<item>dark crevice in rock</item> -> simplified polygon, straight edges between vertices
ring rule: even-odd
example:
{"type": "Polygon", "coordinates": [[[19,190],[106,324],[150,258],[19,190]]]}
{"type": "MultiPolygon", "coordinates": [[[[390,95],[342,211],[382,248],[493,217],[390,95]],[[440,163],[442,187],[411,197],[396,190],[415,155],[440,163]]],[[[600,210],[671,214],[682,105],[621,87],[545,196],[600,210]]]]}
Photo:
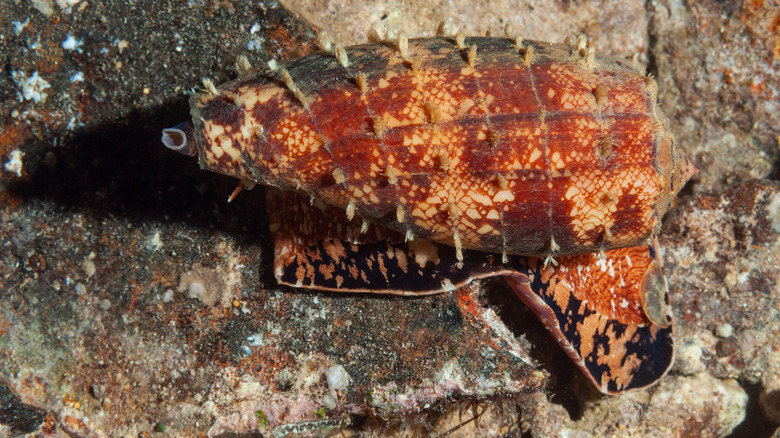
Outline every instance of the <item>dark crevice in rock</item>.
{"type": "Polygon", "coordinates": [[[745,381],[740,381],[740,384],[748,396],[748,402],[746,408],[746,414],[742,423],[734,429],[731,434],[726,438],[754,438],[771,437],[776,429],[780,427],[780,423],[776,423],[765,417],[761,409],[759,402],[759,396],[762,390],[761,383],[752,383],[745,381]]]}
{"type": "Polygon", "coordinates": [[[0,381],[0,423],[9,427],[13,437],[17,434],[24,434],[33,432],[38,429],[43,422],[47,414],[44,410],[23,403],[19,397],[12,392],[12,391],[4,382],[0,381]]]}
{"type": "MultiPolygon", "coordinates": [[[[767,178],[771,180],[780,181],[780,157],[773,162],[772,169],[770,173],[767,178]]],[[[778,146],[780,146],[780,137],[778,140],[778,146]]]]}
{"type": "Polygon", "coordinates": [[[646,54],[648,60],[646,72],[657,76],[658,66],[655,51],[658,45],[658,39],[655,27],[656,25],[656,20],[654,11],[654,7],[651,2],[647,2],[646,7],[648,18],[648,27],[647,31],[648,43],[648,48],[646,54]]]}
{"type": "Polygon", "coordinates": [[[558,345],[552,336],[544,327],[537,317],[520,301],[503,279],[498,278],[485,281],[487,306],[493,309],[516,337],[527,339],[531,346],[529,353],[532,359],[537,363],[538,367],[550,373],[550,383],[547,388],[548,396],[553,403],[563,406],[567,411],[571,419],[575,421],[581,418],[583,411],[578,395],[583,389],[589,387],[589,383],[582,385],[585,378],[580,371],[558,345]]]}

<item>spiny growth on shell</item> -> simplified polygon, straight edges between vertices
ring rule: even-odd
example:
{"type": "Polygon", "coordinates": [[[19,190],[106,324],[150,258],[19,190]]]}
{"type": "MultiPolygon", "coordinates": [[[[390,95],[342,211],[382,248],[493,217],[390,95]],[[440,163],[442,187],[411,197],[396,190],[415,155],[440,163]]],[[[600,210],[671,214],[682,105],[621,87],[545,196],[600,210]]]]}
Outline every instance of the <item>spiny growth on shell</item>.
{"type": "Polygon", "coordinates": [[[668,131],[668,123],[655,102],[657,86],[624,62],[595,55],[582,39],[565,46],[512,38],[466,37],[459,33],[456,37],[408,39],[402,35],[394,42],[378,42],[343,48],[324,37],[321,46],[330,50],[289,61],[275,71],[240,79],[191,98],[195,128],[192,136],[202,167],[262,184],[300,191],[343,209],[351,216],[360,217],[415,236],[455,246],[501,253],[538,255],[583,253],[647,243],[658,231],[662,215],[693,170],[668,131]]]}

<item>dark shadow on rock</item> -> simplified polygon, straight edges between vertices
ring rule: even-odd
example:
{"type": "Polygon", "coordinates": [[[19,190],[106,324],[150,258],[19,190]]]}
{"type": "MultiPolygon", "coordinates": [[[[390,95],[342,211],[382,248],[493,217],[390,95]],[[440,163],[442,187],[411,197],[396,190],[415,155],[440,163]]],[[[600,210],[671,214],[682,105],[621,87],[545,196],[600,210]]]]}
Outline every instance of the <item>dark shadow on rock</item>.
{"type": "Polygon", "coordinates": [[[237,184],[235,179],[199,169],[197,158],[180,155],[164,147],[160,141],[162,129],[190,119],[186,98],[174,103],[143,112],[137,111],[126,119],[103,124],[89,130],[58,139],[55,147],[50,142],[27,144],[20,147],[25,154],[25,176],[7,181],[8,190],[14,197],[49,201],[66,209],[103,216],[125,217],[132,225],[149,221],[185,223],[196,228],[216,229],[246,238],[257,238],[259,232],[267,229],[263,191],[259,190],[242,193],[230,204],[226,200],[237,184]]]}
{"type": "Polygon", "coordinates": [[[759,398],[762,388],[760,383],[751,383],[744,381],[740,381],[740,384],[748,396],[745,419],[735,428],[727,438],[765,438],[772,437],[774,432],[780,425],[766,418],[762,412],[759,402],[759,398]]]}
{"type": "Polygon", "coordinates": [[[774,161],[770,175],[769,174],[768,179],[778,181],[780,180],[780,158],[779,158],[774,161]]]}
{"type": "Polygon", "coordinates": [[[522,303],[503,279],[496,278],[486,281],[485,290],[486,306],[494,309],[500,318],[517,338],[525,337],[531,345],[530,355],[540,368],[549,372],[551,376],[547,391],[551,402],[564,406],[572,420],[578,420],[582,414],[582,410],[577,393],[583,388],[582,382],[576,381],[579,377],[585,379],[581,372],[559,346],[532,311],[522,303]]]}
{"type": "Polygon", "coordinates": [[[31,433],[38,429],[44,420],[47,414],[44,410],[22,403],[21,399],[13,393],[9,387],[4,382],[0,381],[0,423],[9,426],[12,436],[31,433]]]}

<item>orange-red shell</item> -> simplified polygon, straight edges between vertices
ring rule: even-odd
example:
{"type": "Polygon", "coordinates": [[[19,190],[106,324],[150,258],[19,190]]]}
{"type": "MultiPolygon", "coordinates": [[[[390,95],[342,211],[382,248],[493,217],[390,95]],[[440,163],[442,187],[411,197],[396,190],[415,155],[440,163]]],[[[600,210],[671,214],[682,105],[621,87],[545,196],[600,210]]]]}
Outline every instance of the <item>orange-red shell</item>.
{"type": "Polygon", "coordinates": [[[345,210],[347,217],[359,216],[404,233],[462,248],[513,254],[573,254],[644,244],[658,231],[661,218],[693,169],[675,144],[666,120],[656,104],[656,86],[627,63],[600,56],[584,56],[576,47],[488,37],[458,39],[437,37],[353,46],[333,53],[318,53],[294,60],[275,72],[238,80],[192,98],[195,143],[202,167],[247,180],[308,194],[345,210]]]}
{"type": "Polygon", "coordinates": [[[657,86],[627,63],[596,55],[582,47],[487,37],[417,39],[367,44],[298,58],[272,72],[234,81],[192,97],[193,130],[166,130],[162,141],[174,150],[198,156],[203,168],[298,193],[268,190],[269,221],[275,242],[275,275],[281,284],[346,292],[367,292],[417,295],[451,290],[480,277],[505,276],[516,293],[537,315],[564,350],[602,392],[614,394],[651,385],[667,372],[673,361],[672,323],[667,292],[655,246],[648,246],[673,198],[695,171],[679,149],[656,102],[657,86]],[[552,265],[535,255],[561,255],[552,265]],[[349,222],[358,216],[376,224],[349,222]]]}

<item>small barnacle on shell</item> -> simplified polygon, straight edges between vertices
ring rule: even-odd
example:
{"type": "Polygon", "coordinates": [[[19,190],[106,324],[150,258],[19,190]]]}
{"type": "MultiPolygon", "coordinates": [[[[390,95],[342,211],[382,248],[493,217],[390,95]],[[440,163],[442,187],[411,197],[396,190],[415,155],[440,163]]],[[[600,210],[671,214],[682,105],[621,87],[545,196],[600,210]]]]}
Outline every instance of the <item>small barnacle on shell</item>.
{"type": "Polygon", "coordinates": [[[346,211],[346,215],[347,219],[351,221],[355,216],[355,205],[354,200],[349,200],[351,201],[347,204],[346,211]]]}
{"type": "Polygon", "coordinates": [[[440,21],[437,27],[436,34],[438,36],[449,36],[453,34],[453,24],[451,20],[447,19],[440,21]]]}
{"type": "Polygon", "coordinates": [[[423,60],[424,59],[417,57],[410,59],[408,62],[410,68],[415,74],[420,73],[423,60]]]}
{"type": "Polygon", "coordinates": [[[342,45],[337,43],[335,46],[335,51],[336,57],[340,65],[344,68],[349,68],[349,63],[348,56],[346,51],[342,45]]]}
{"type": "Polygon", "coordinates": [[[530,66],[532,64],[534,55],[534,46],[532,45],[528,45],[523,47],[523,61],[526,66],[530,66]]]}
{"type": "Polygon", "coordinates": [[[397,47],[401,58],[405,60],[409,60],[409,54],[408,39],[404,33],[401,33],[398,38],[397,47]]]}
{"type": "Polygon", "coordinates": [[[237,57],[235,66],[238,73],[240,77],[246,77],[251,75],[257,72],[257,70],[251,64],[248,59],[246,55],[241,55],[237,57]]]}
{"type": "Polygon", "coordinates": [[[401,205],[398,205],[396,209],[396,219],[398,223],[403,223],[405,219],[405,211],[401,205]]]}
{"type": "Polygon", "coordinates": [[[211,79],[205,78],[202,81],[203,85],[206,90],[206,92],[214,96],[219,95],[219,92],[211,79]]]}
{"type": "Polygon", "coordinates": [[[477,58],[477,46],[473,45],[469,47],[467,57],[467,62],[469,66],[469,67],[474,68],[476,64],[477,58]]]}
{"type": "Polygon", "coordinates": [[[500,190],[504,190],[507,189],[508,185],[508,181],[507,180],[501,173],[495,175],[494,180],[497,186],[500,190]]]}
{"type": "Polygon", "coordinates": [[[667,302],[668,290],[665,278],[662,274],[659,263],[654,261],[647,270],[642,279],[642,294],[641,299],[642,309],[644,313],[651,322],[659,327],[666,328],[670,327],[672,318],[670,309],[667,302]]]}
{"type": "Polygon", "coordinates": [[[379,42],[383,41],[382,35],[381,35],[379,30],[375,28],[373,28],[368,31],[367,36],[367,41],[370,42],[379,42]]]}
{"type": "MultiPolygon", "coordinates": [[[[337,168],[331,172],[332,177],[336,184],[344,184],[346,181],[346,177],[341,169],[337,168]]],[[[353,207],[354,209],[354,204],[353,207]]]]}
{"type": "Polygon", "coordinates": [[[508,38],[512,39],[516,37],[516,34],[513,27],[511,23],[507,22],[504,27],[504,36],[508,38]]]}
{"type": "Polygon", "coordinates": [[[613,151],[613,147],[617,145],[614,138],[611,134],[606,134],[598,140],[598,157],[600,161],[608,160],[613,151]]]}
{"type": "Polygon", "coordinates": [[[596,105],[599,111],[601,111],[607,95],[608,90],[606,86],[600,85],[594,89],[593,93],[595,98],[596,105]]]}
{"type": "Polygon", "coordinates": [[[488,141],[491,147],[495,147],[497,146],[499,142],[501,137],[499,133],[497,131],[491,130],[488,135],[488,141]]]}
{"type": "Polygon", "coordinates": [[[378,138],[381,138],[387,127],[385,123],[383,118],[379,116],[371,116],[370,118],[373,131],[378,138]]]}
{"type": "Polygon", "coordinates": [[[327,32],[322,31],[318,34],[317,41],[318,46],[323,52],[330,53],[333,51],[333,40],[327,32]]]}
{"type": "Polygon", "coordinates": [[[460,29],[459,31],[458,29],[455,40],[457,48],[460,50],[464,50],[466,48],[465,41],[465,36],[460,29]]]}
{"type": "Polygon", "coordinates": [[[363,72],[359,72],[356,77],[355,80],[356,85],[361,94],[361,95],[365,95],[368,89],[367,81],[366,76],[363,72]]]}
{"type": "Polygon", "coordinates": [[[583,34],[581,34],[577,36],[576,43],[577,50],[579,54],[579,56],[584,58],[586,56],[588,43],[587,40],[587,36],[583,34]]]}
{"type": "Polygon", "coordinates": [[[594,65],[595,61],[595,49],[593,48],[588,48],[588,49],[585,56],[585,64],[588,68],[592,68],[596,66],[594,65]]]}
{"type": "Polygon", "coordinates": [[[424,104],[425,109],[428,116],[428,122],[431,124],[435,124],[440,121],[442,117],[442,113],[440,108],[436,102],[430,101],[426,101],[424,104]]]}
{"type": "Polygon", "coordinates": [[[399,173],[397,169],[391,165],[387,165],[384,172],[384,175],[387,180],[388,183],[392,185],[396,185],[398,182],[399,173]]]}

